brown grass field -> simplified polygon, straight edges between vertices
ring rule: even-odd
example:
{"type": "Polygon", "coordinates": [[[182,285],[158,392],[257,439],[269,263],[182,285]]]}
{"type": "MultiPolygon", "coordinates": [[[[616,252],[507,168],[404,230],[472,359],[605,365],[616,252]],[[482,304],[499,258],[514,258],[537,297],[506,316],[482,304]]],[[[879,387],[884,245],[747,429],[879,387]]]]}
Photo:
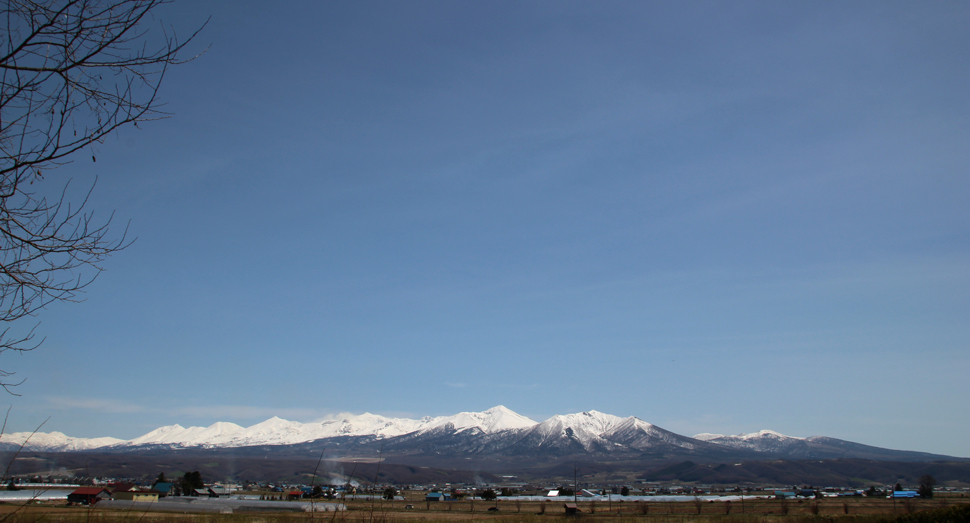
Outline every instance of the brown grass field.
{"type": "Polygon", "coordinates": [[[62,503],[0,504],[0,523],[284,523],[308,521],[323,523],[370,523],[472,521],[551,523],[600,520],[627,523],[792,523],[824,522],[869,523],[894,515],[900,515],[970,503],[970,497],[938,497],[931,500],[896,501],[879,498],[827,498],[819,500],[784,501],[772,499],[747,500],[743,503],[707,502],[578,502],[582,514],[577,517],[565,516],[563,502],[552,502],[501,500],[494,502],[475,500],[429,503],[422,501],[347,501],[348,511],[308,514],[300,513],[240,513],[227,515],[207,514],[142,513],[71,506],[62,503]]]}

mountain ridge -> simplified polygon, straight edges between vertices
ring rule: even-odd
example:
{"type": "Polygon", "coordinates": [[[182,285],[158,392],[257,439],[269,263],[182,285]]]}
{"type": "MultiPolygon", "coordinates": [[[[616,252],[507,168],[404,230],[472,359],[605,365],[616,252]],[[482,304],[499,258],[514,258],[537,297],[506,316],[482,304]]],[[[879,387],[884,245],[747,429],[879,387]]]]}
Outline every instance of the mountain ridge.
{"type": "Polygon", "coordinates": [[[828,459],[851,458],[916,461],[967,459],[921,452],[892,450],[821,436],[805,438],[789,436],[770,430],[732,436],[704,433],[689,437],[674,433],[633,416],[621,417],[592,410],[578,413],[555,415],[539,423],[500,405],[481,412],[462,412],[449,416],[427,417],[419,419],[391,418],[373,414],[342,415],[326,420],[304,423],[274,417],[249,427],[219,421],[207,427],[163,426],[131,440],[112,438],[73,438],[60,433],[16,433],[0,435],[0,449],[20,448],[36,452],[108,451],[121,452],[151,449],[203,449],[262,448],[279,450],[283,448],[339,448],[349,452],[379,452],[389,455],[436,458],[443,456],[512,459],[529,457],[556,459],[571,456],[588,456],[600,459],[698,459],[702,460],[785,459],[828,459]]]}

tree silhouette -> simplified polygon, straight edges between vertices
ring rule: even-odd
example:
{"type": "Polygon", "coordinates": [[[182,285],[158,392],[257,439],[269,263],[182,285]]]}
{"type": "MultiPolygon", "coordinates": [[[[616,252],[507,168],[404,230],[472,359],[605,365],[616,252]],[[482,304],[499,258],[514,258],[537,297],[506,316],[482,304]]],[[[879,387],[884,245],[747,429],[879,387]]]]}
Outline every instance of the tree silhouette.
{"type": "Polygon", "coordinates": [[[933,489],[936,483],[936,481],[934,477],[930,475],[924,475],[919,478],[919,485],[917,492],[920,497],[929,499],[933,497],[933,489]]]}
{"type": "Polygon", "coordinates": [[[199,471],[195,471],[191,472],[186,472],[183,476],[182,481],[183,487],[188,487],[184,490],[188,491],[194,489],[204,488],[205,486],[199,471]]]}
{"type": "MultiPolygon", "coordinates": [[[[154,10],[166,0],[7,0],[0,9],[0,148],[0,323],[0,352],[36,349],[34,328],[17,334],[9,330],[11,322],[33,315],[54,301],[77,301],[79,293],[97,277],[107,256],[129,245],[124,231],[114,239],[108,235],[112,217],[96,221],[93,213],[85,211],[86,197],[73,204],[67,200],[67,182],[56,198],[48,199],[39,188],[53,170],[84,154],[96,162],[94,147],[120,128],[168,116],[159,110],[158,92],[168,67],[185,62],[178,56],[199,31],[180,43],[174,33],[164,27],[152,32],[146,27],[154,10]]],[[[0,370],[0,385],[11,392],[13,370],[0,370]]]]}
{"type": "Polygon", "coordinates": [[[397,490],[393,487],[389,486],[384,489],[383,494],[383,499],[388,500],[393,500],[397,494],[397,490]]]}

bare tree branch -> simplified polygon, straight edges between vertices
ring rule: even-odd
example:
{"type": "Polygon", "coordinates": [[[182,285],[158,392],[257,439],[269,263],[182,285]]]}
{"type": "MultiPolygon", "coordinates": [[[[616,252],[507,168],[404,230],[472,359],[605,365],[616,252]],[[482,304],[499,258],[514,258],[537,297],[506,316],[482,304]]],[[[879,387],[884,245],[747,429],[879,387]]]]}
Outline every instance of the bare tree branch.
{"type": "MultiPolygon", "coordinates": [[[[113,215],[97,221],[93,212],[84,210],[90,193],[74,205],[66,199],[67,182],[57,200],[49,200],[31,188],[51,169],[70,163],[73,156],[98,143],[123,126],[167,117],[156,97],[168,67],[189,61],[178,57],[201,29],[182,42],[164,25],[151,31],[152,12],[168,0],[5,0],[0,13],[0,107],[0,322],[9,323],[34,314],[55,301],[78,301],[78,294],[101,273],[103,261],[111,254],[128,246],[127,226],[118,237],[108,235],[113,215]]],[[[35,349],[33,328],[26,336],[8,336],[9,326],[0,333],[0,353],[35,349]]],[[[0,386],[10,391],[12,372],[0,370],[0,386]]]]}

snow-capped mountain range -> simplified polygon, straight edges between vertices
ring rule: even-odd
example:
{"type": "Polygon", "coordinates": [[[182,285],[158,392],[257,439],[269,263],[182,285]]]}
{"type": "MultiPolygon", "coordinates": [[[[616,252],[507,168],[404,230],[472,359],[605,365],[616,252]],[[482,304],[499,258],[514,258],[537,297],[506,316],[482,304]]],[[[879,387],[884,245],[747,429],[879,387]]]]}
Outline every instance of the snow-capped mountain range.
{"type": "Polygon", "coordinates": [[[763,452],[783,452],[804,443],[806,438],[787,436],[771,430],[762,430],[756,433],[729,435],[703,433],[694,436],[695,439],[728,446],[733,448],[753,450],[763,452]]]}
{"type": "Polygon", "coordinates": [[[24,450],[35,451],[80,451],[97,449],[127,443],[122,439],[108,437],[96,438],[74,438],[57,431],[48,433],[40,433],[20,432],[0,435],[0,445],[5,445],[6,448],[23,446],[24,450]]]}
{"type": "Polygon", "coordinates": [[[275,417],[249,427],[221,421],[206,427],[164,426],[129,441],[112,438],[72,438],[60,432],[0,434],[0,449],[21,448],[36,452],[63,452],[82,451],[121,452],[144,449],[216,449],[260,447],[307,449],[311,447],[351,449],[355,452],[381,451],[384,455],[510,457],[522,456],[550,458],[581,455],[633,459],[665,459],[679,457],[710,459],[762,459],[766,458],[817,459],[848,457],[882,460],[922,460],[948,458],[940,455],[884,449],[820,436],[805,438],[788,436],[769,430],[734,436],[707,433],[689,437],[676,434],[631,416],[624,418],[595,411],[554,416],[540,423],[498,405],[483,412],[464,412],[450,416],[428,417],[419,419],[391,418],[373,414],[347,415],[310,423],[293,422],[275,417]]]}
{"type": "Polygon", "coordinates": [[[128,440],[107,437],[89,439],[69,437],[59,432],[43,433],[18,432],[0,436],[0,443],[19,446],[23,444],[26,451],[64,451],[87,450],[108,447],[170,446],[175,447],[241,447],[263,445],[288,445],[341,436],[371,436],[379,439],[424,432],[451,425],[456,432],[475,428],[487,434],[512,429],[528,428],[537,424],[534,420],[518,414],[503,406],[498,406],[482,412],[464,412],[451,416],[427,417],[417,420],[402,418],[392,418],[366,413],[307,423],[294,422],[275,417],[249,427],[227,422],[218,422],[206,427],[183,427],[177,424],[158,428],[144,435],[128,440]]]}

